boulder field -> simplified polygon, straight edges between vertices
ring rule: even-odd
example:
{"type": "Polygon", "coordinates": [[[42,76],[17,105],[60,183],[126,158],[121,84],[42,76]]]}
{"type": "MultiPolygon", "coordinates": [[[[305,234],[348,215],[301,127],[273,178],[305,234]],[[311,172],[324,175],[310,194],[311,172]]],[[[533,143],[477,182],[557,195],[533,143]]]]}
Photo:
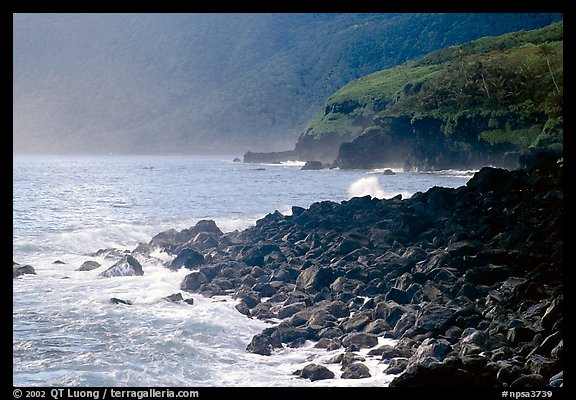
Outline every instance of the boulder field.
{"type": "MultiPolygon", "coordinates": [[[[384,373],[396,374],[390,385],[398,387],[431,386],[548,387],[563,386],[563,205],[562,166],[553,161],[514,171],[489,167],[482,168],[465,185],[455,189],[435,187],[402,200],[401,196],[380,200],[367,196],[340,202],[322,201],[305,208],[293,207],[291,216],[274,211],[246,230],[223,233],[213,221],[201,221],[194,227],[180,231],[162,232],[132,252],[145,255],[158,248],[175,257],[169,269],[187,268],[191,270],[181,283],[181,290],[206,296],[229,295],[237,299],[237,310],[248,317],[271,321],[270,326],[252,338],[246,350],[266,357],[282,347],[298,347],[309,341],[329,350],[341,349],[342,377],[361,379],[370,375],[357,351],[372,347],[368,355],[389,364],[384,373]],[[396,345],[377,347],[379,336],[396,339],[396,345]]],[[[295,375],[313,380],[335,378],[324,366],[311,364],[295,375]]]]}

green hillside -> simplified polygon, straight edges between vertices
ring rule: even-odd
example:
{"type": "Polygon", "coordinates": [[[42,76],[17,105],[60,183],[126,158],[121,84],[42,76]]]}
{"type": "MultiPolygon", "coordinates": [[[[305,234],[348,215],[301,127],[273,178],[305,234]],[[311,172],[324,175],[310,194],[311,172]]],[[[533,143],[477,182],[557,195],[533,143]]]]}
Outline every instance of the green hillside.
{"type": "Polygon", "coordinates": [[[394,142],[405,138],[394,138],[395,134],[388,129],[391,119],[408,119],[413,128],[412,139],[428,144],[427,131],[433,137],[436,125],[449,147],[449,151],[471,152],[476,148],[491,148],[510,154],[518,154],[531,149],[543,149],[561,152],[563,127],[563,21],[538,30],[517,32],[495,37],[486,37],[470,43],[433,52],[416,61],[381,71],[353,81],[331,96],[309,124],[300,137],[300,141],[333,141],[335,136],[350,139],[365,134],[380,135],[382,139],[394,142]]]}

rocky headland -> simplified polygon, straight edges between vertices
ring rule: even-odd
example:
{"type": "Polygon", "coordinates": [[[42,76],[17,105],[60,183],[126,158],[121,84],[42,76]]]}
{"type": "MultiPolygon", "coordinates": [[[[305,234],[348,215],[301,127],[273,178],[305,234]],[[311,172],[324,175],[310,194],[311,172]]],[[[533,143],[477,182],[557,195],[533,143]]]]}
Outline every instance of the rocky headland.
{"type": "MultiPolygon", "coordinates": [[[[463,186],[455,189],[435,187],[404,200],[400,195],[384,201],[366,196],[338,203],[327,201],[312,204],[309,208],[293,207],[291,216],[274,211],[246,230],[223,233],[213,221],[201,221],[190,229],[164,231],[133,251],[134,257],[149,257],[152,250],[161,249],[175,258],[165,266],[172,269],[187,268],[192,270],[181,283],[181,291],[209,296],[230,295],[237,299],[237,310],[248,317],[270,321],[270,326],[252,338],[246,350],[266,357],[282,347],[300,347],[307,341],[314,341],[316,347],[343,351],[333,362],[342,364],[343,377],[360,379],[371,375],[357,351],[372,347],[367,357],[375,357],[389,365],[384,372],[397,375],[389,385],[400,387],[425,386],[552,387],[563,386],[563,208],[562,165],[550,160],[513,171],[489,167],[482,168],[463,186]],[[397,339],[396,345],[377,347],[379,336],[397,339]]],[[[324,365],[312,363],[294,374],[312,380],[335,378],[324,365]]]]}
{"type": "MultiPolygon", "coordinates": [[[[407,170],[477,169],[487,164],[514,170],[519,156],[535,149],[562,154],[563,147],[563,21],[536,30],[508,33],[434,51],[420,58],[352,80],[329,97],[302,131],[292,152],[259,154],[259,158],[286,156],[302,161],[317,160],[341,169],[403,168],[407,170]]],[[[246,162],[257,162],[258,158],[245,156],[246,162]]]]}

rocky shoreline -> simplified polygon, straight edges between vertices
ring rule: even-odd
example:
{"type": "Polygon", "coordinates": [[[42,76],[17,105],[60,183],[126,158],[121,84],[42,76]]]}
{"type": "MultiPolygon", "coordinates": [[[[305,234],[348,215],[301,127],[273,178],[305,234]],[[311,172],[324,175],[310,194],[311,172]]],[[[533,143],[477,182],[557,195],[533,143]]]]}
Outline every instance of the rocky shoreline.
{"type": "MultiPolygon", "coordinates": [[[[293,207],[291,216],[274,211],[243,231],[223,233],[213,221],[205,220],[188,229],[163,231],[122,258],[100,276],[143,275],[139,260],[152,259],[155,251],[162,250],[173,258],[164,265],[171,270],[190,269],[179,290],[206,296],[229,295],[238,300],[236,307],[241,314],[271,322],[269,327],[253,337],[246,350],[265,357],[284,347],[300,347],[310,340],[318,348],[342,351],[328,362],[341,365],[343,379],[364,379],[375,373],[367,368],[360,352],[387,365],[383,373],[395,375],[390,387],[444,387],[465,386],[526,388],[563,386],[563,167],[551,159],[513,171],[485,166],[463,186],[455,189],[435,187],[404,200],[399,195],[386,201],[363,196],[339,203],[327,201],[312,204],[309,208],[293,207]],[[377,347],[379,337],[396,339],[396,344],[377,347]]],[[[309,380],[336,379],[327,366],[312,362],[293,374],[309,380]]],[[[14,277],[21,273],[35,273],[14,263],[14,277]]],[[[121,299],[110,299],[114,304],[127,302],[121,299]]],[[[87,265],[80,267],[89,270],[99,266],[87,265]]]]}
{"type": "MultiPolygon", "coordinates": [[[[266,356],[281,348],[302,346],[307,340],[315,342],[316,347],[343,351],[334,361],[342,365],[343,377],[360,379],[371,375],[358,353],[360,349],[373,348],[367,355],[389,365],[385,372],[398,375],[391,381],[391,387],[436,386],[540,387],[563,387],[563,202],[562,167],[553,161],[529,168],[511,171],[487,166],[475,174],[466,185],[455,189],[435,187],[404,200],[399,196],[386,200],[361,197],[338,203],[327,201],[312,204],[309,208],[292,207],[292,216],[274,212],[257,221],[256,225],[240,232],[223,233],[213,221],[201,221],[191,229],[164,231],[133,251],[133,255],[149,257],[151,251],[160,249],[176,258],[166,266],[172,269],[187,268],[192,270],[181,283],[181,290],[206,296],[231,295],[239,301],[236,307],[245,316],[274,322],[248,343],[247,351],[266,356]],[[376,347],[379,335],[398,340],[395,346],[376,347]]],[[[334,374],[324,366],[312,363],[294,374],[312,380],[333,379],[334,374]]]]}

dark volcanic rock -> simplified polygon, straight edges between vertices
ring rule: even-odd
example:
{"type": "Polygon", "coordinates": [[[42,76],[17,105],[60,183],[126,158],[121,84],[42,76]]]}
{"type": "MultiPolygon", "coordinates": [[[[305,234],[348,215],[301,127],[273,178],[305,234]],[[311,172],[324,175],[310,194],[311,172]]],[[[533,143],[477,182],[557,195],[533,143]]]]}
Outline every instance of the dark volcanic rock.
{"type": "Polygon", "coordinates": [[[327,368],[323,366],[312,363],[307,365],[301,370],[295,371],[293,375],[298,375],[300,378],[307,379],[314,381],[334,378],[334,373],[327,368]]]}
{"type": "Polygon", "coordinates": [[[360,332],[354,332],[345,336],[342,341],[342,345],[347,348],[352,346],[356,346],[359,348],[368,348],[376,346],[379,343],[376,335],[360,332]]]}
{"type": "Polygon", "coordinates": [[[296,281],[296,288],[309,293],[318,291],[325,287],[329,287],[332,282],[333,278],[333,273],[331,269],[326,267],[312,266],[300,273],[296,281]]]}
{"type": "Polygon", "coordinates": [[[185,277],[181,283],[180,289],[185,291],[192,292],[196,292],[200,288],[202,284],[208,283],[208,278],[201,272],[197,271],[189,274],[185,277]]]}
{"type": "MultiPolygon", "coordinates": [[[[342,346],[349,352],[376,346],[382,335],[400,340],[394,348],[382,347],[370,350],[370,356],[380,356],[398,376],[391,386],[489,386],[516,385],[562,384],[563,358],[563,195],[558,164],[513,171],[483,167],[466,185],[455,189],[435,187],[404,200],[399,196],[384,201],[366,196],[340,202],[324,201],[312,204],[309,208],[292,207],[292,215],[285,216],[276,211],[258,220],[255,225],[241,232],[219,233],[207,225],[200,231],[166,231],[141,248],[158,248],[176,256],[186,247],[203,254],[206,261],[184,279],[180,288],[207,296],[227,294],[238,300],[237,310],[245,315],[262,319],[279,318],[283,321],[256,334],[248,346],[248,351],[270,355],[274,349],[300,346],[307,340],[318,341],[317,347],[334,350],[342,346]]],[[[402,128],[411,129],[408,120],[402,128]]]]}
{"type": "Polygon", "coordinates": [[[92,261],[88,260],[90,261],[86,261],[75,271],[88,271],[99,268],[101,265],[101,264],[95,261],[92,261]]]}
{"type": "Polygon", "coordinates": [[[110,302],[113,304],[119,304],[132,305],[133,303],[129,300],[125,300],[113,297],[114,298],[110,298],[110,302]]]}
{"type": "Polygon", "coordinates": [[[371,377],[370,371],[368,367],[361,363],[353,363],[346,366],[343,370],[341,377],[343,379],[359,379],[371,377]]]}
{"type": "Polygon", "coordinates": [[[305,170],[317,170],[325,168],[321,161],[313,160],[309,161],[306,161],[305,165],[300,169],[305,170]]]}
{"type": "Polygon", "coordinates": [[[395,358],[397,359],[392,359],[387,367],[384,372],[387,374],[391,374],[396,375],[402,373],[407,368],[408,364],[408,360],[404,358],[395,358]]]}
{"type": "Polygon", "coordinates": [[[133,257],[129,255],[127,255],[110,267],[101,273],[100,276],[105,277],[132,276],[142,276],[144,272],[140,263],[133,257]]]}
{"type": "Polygon", "coordinates": [[[262,355],[267,355],[267,356],[271,355],[273,348],[270,338],[268,335],[262,333],[254,336],[251,341],[247,347],[247,351],[257,354],[262,355]]]}
{"type": "Polygon", "coordinates": [[[13,278],[26,274],[36,274],[35,270],[34,269],[31,265],[23,265],[23,266],[15,262],[13,262],[13,278]]]}
{"type": "Polygon", "coordinates": [[[198,234],[203,233],[207,233],[212,234],[216,237],[220,238],[223,234],[213,220],[200,220],[193,227],[179,231],[172,229],[159,233],[152,238],[148,244],[141,244],[133,251],[144,254],[149,254],[152,250],[157,249],[164,251],[169,254],[176,255],[185,247],[194,247],[194,241],[198,234]]]}
{"type": "Polygon", "coordinates": [[[391,381],[389,387],[396,387],[448,388],[452,387],[500,387],[499,383],[495,377],[488,376],[484,374],[476,374],[465,369],[460,365],[449,363],[433,363],[424,365],[418,364],[408,368],[405,372],[391,381]]]}
{"type": "Polygon", "coordinates": [[[544,388],[547,383],[546,379],[541,375],[537,374],[527,374],[529,375],[524,375],[513,381],[510,387],[513,388],[544,388]]]}
{"type": "Polygon", "coordinates": [[[170,270],[178,270],[179,268],[184,267],[191,270],[196,269],[200,266],[205,262],[204,256],[199,252],[193,249],[189,248],[183,248],[180,252],[172,262],[170,266],[170,270]]]}
{"type": "Polygon", "coordinates": [[[450,321],[454,314],[452,310],[439,304],[429,303],[423,306],[418,312],[416,316],[416,328],[424,332],[431,331],[436,332],[445,331],[450,321]]]}
{"type": "Polygon", "coordinates": [[[182,295],[179,293],[175,293],[165,297],[163,298],[171,302],[175,302],[176,303],[184,300],[182,295]]]}

